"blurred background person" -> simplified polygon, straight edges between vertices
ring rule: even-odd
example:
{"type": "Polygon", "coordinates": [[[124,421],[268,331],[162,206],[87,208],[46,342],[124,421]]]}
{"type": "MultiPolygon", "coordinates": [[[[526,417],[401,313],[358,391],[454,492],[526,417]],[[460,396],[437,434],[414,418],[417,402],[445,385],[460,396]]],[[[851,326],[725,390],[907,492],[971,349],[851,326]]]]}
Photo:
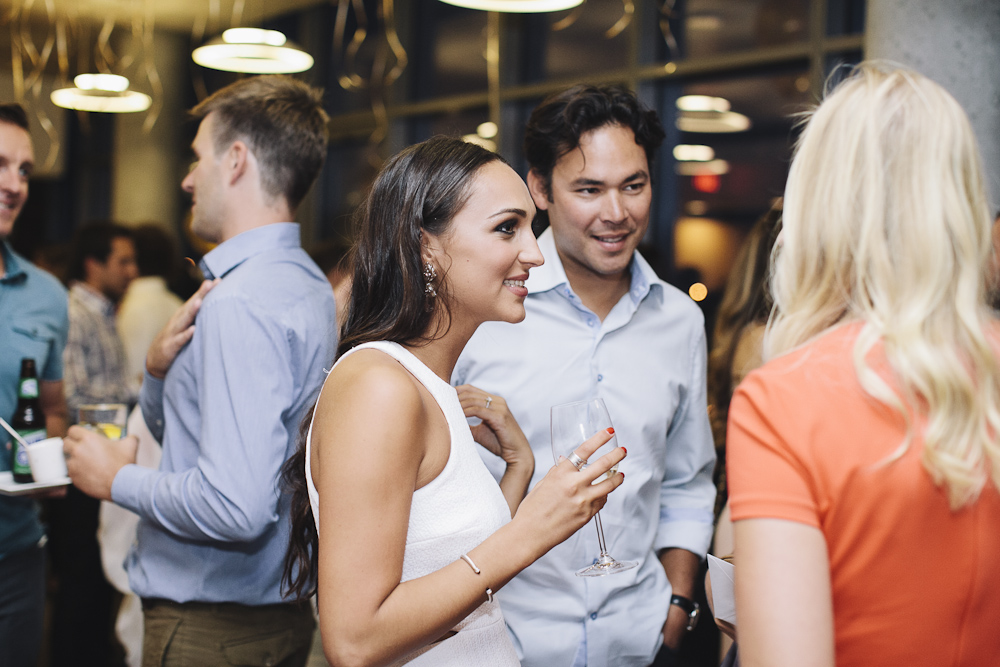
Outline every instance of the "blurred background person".
{"type": "MultiPolygon", "coordinates": [[[[181,263],[173,237],[158,224],[145,224],[131,229],[139,276],[131,282],[118,310],[117,327],[124,347],[128,379],[138,387],[144,374],[146,354],[155,337],[182,304],[181,299],[168,288],[181,263]]],[[[111,502],[101,501],[98,536],[104,573],[108,580],[122,596],[115,622],[115,633],[125,652],[126,663],[133,667],[141,666],[142,630],[143,619],[140,598],[130,589],[124,563],[128,550],[135,541],[138,515],[111,502]]],[[[139,438],[135,464],[149,468],[157,468],[161,457],[160,446],[148,429],[140,409],[137,405],[129,417],[126,432],[139,438]]]]}
{"type": "Polygon", "coordinates": [[[337,326],[338,332],[345,322],[347,310],[349,304],[352,280],[351,249],[351,241],[341,238],[337,238],[316,244],[308,253],[327,277],[333,288],[337,311],[337,326]]]}
{"type": "MultiPolygon", "coordinates": [[[[726,426],[730,402],[735,389],[747,374],[762,364],[764,333],[773,302],[770,293],[770,266],[772,251],[781,227],[781,201],[777,200],[772,207],[752,228],[738,254],[728,277],[715,323],[712,348],[708,361],[708,386],[709,406],[717,457],[715,476],[717,490],[716,505],[717,518],[712,553],[720,558],[733,554],[732,525],[727,501],[728,491],[725,472],[726,458],[726,426]]],[[[732,642],[728,635],[721,634],[720,655],[729,653],[732,642]]]]}
{"type": "MultiPolygon", "coordinates": [[[[715,476],[717,489],[716,513],[722,515],[728,496],[725,475],[726,429],[730,401],[735,389],[747,374],[762,364],[764,333],[773,302],[770,293],[770,264],[772,250],[781,228],[781,204],[779,200],[752,228],[738,254],[728,277],[715,323],[713,342],[708,361],[708,390],[711,420],[717,455],[715,476]]],[[[731,527],[717,528],[713,553],[727,555],[732,552],[731,527]]]]}
{"type": "Polygon", "coordinates": [[[153,339],[182,304],[180,297],[169,289],[168,285],[179,267],[180,259],[174,238],[158,224],[144,224],[131,230],[135,248],[138,277],[131,282],[118,310],[117,325],[124,349],[126,362],[126,371],[130,380],[140,385],[145,369],[145,358],[153,339]]]}
{"type": "MultiPolygon", "coordinates": [[[[135,400],[135,387],[127,373],[123,346],[116,327],[116,310],[137,272],[135,247],[130,229],[110,222],[96,222],[81,227],[75,235],[70,269],[71,285],[69,295],[69,336],[64,354],[66,398],[72,423],[77,423],[79,406],[86,404],[115,403],[130,404],[135,400]]],[[[52,665],[91,665],[103,667],[109,664],[114,651],[111,628],[115,595],[103,572],[97,538],[99,502],[70,486],[65,498],[47,501],[47,514],[50,525],[49,550],[56,587],[53,603],[52,635],[50,659],[52,665]]]]}
{"type": "Polygon", "coordinates": [[[1000,652],[1000,571],[991,564],[1000,549],[1000,363],[1000,329],[985,301],[992,219],[987,206],[976,139],[962,108],[941,86],[915,72],[869,63],[860,65],[813,113],[799,138],[784,196],[783,242],[775,261],[773,287],[776,310],[765,340],[766,365],[750,374],[734,393],[728,429],[730,503],[735,524],[737,614],[741,660],[746,667],[898,665],[995,665],[1000,652]]]}

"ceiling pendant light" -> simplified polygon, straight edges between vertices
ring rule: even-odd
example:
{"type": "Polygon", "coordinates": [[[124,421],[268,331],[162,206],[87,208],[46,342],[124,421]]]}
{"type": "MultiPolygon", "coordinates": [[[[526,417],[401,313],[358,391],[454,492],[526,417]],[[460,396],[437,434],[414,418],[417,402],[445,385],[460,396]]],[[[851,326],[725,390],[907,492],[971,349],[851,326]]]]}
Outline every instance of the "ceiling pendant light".
{"type": "Polygon", "coordinates": [[[448,4],[465,8],[487,11],[510,13],[534,13],[559,11],[573,8],[582,4],[583,0],[440,0],[448,4]]]}
{"type": "Polygon", "coordinates": [[[219,38],[218,36],[192,52],[192,60],[203,67],[232,72],[269,74],[302,72],[311,68],[314,62],[313,57],[287,39],[280,31],[246,27],[226,29],[219,38]]]}
{"type": "Polygon", "coordinates": [[[74,77],[74,86],[55,90],[50,95],[53,104],[60,107],[80,111],[112,113],[130,113],[144,111],[150,107],[152,101],[149,95],[129,90],[130,82],[125,76],[102,73],[86,73],[74,77]]]}

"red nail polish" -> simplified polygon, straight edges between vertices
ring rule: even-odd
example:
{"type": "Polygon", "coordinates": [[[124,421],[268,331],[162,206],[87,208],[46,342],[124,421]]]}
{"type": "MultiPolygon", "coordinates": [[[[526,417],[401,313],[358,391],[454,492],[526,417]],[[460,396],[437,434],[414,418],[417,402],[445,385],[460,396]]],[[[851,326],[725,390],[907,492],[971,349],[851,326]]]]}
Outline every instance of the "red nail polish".
{"type": "Polygon", "coordinates": [[[622,475],[622,479],[623,481],[625,477],[625,473],[623,472],[619,473],[622,475]]]}
{"type": "Polygon", "coordinates": [[[626,454],[627,456],[627,449],[625,447],[621,447],[626,454]]]}
{"type": "Polygon", "coordinates": [[[608,434],[613,435],[614,435],[615,431],[616,430],[612,427],[608,427],[606,430],[608,434]]]}

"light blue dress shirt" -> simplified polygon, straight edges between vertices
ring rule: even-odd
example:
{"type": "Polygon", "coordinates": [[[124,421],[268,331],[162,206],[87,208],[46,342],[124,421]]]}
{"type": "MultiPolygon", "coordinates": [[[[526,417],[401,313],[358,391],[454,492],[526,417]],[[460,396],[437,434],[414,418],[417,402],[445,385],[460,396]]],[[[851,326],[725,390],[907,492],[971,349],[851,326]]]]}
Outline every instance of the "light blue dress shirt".
{"type": "Polygon", "coordinates": [[[299,245],[299,225],[280,222],[245,232],[214,248],[202,261],[207,276],[223,279],[206,297],[197,316],[194,337],[177,357],[163,381],[146,374],[139,400],[148,425],[164,446],[159,471],[128,464],[116,476],[111,490],[114,502],[140,515],[137,540],[126,561],[131,587],[138,595],[177,601],[230,602],[253,605],[280,603],[280,575],[289,537],[289,497],[280,493],[278,476],[281,465],[295,450],[301,419],[315,400],[336,345],[334,300],[329,282],[299,245]]]}
{"type": "MultiPolygon", "coordinates": [[[[525,321],[518,324],[491,322],[481,326],[461,355],[452,378],[454,385],[468,383],[504,397],[532,445],[536,463],[532,486],[554,465],[550,446],[549,407],[558,404],[597,397],[605,399],[620,444],[629,451],[620,468],[626,479],[601,512],[609,552],[618,560],[638,560],[638,569],[599,578],[577,578],[573,572],[592,563],[600,551],[593,521],[510,581],[498,596],[523,667],[616,666],[647,666],[661,646],[671,589],[656,551],[673,546],[704,555],[712,537],[715,490],[711,479],[715,457],[706,404],[706,343],[702,313],[689,297],[660,280],[637,252],[631,263],[631,287],[603,321],[582,304],[569,286],[550,228],[538,240],[546,264],[530,271],[525,321]]],[[[483,450],[482,455],[498,479],[503,471],[502,461],[483,450]]]]}

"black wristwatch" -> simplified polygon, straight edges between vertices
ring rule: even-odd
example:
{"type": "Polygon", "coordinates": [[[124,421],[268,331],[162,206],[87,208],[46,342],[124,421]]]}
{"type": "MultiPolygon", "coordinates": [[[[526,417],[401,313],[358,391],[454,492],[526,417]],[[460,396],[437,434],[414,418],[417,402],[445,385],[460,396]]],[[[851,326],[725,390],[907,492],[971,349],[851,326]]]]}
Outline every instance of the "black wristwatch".
{"type": "Polygon", "coordinates": [[[670,600],[670,604],[677,606],[684,610],[688,617],[688,623],[685,629],[690,632],[696,627],[700,614],[700,607],[698,603],[688,598],[674,594],[670,600]]]}

